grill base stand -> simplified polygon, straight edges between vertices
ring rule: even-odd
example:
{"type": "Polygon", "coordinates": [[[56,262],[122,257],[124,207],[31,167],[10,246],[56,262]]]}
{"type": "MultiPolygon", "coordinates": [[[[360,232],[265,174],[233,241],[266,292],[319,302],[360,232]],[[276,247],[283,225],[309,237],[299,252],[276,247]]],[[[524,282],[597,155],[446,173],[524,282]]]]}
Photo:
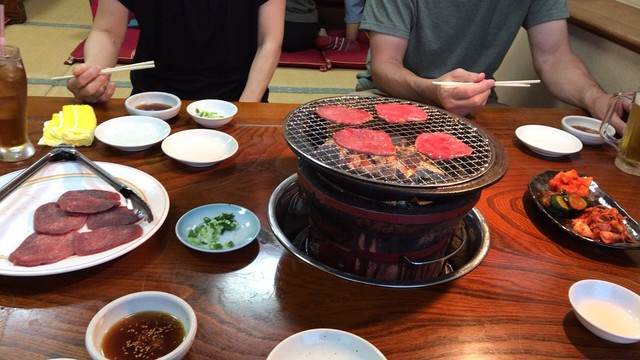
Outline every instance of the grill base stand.
{"type": "MultiPolygon", "coordinates": [[[[309,265],[343,279],[359,283],[383,287],[400,288],[417,288],[430,286],[447,282],[457,279],[469,273],[479,265],[486,255],[490,246],[490,236],[488,227],[484,218],[478,210],[474,208],[463,220],[463,225],[459,231],[458,237],[465,239],[459,250],[446,260],[444,268],[437,276],[414,280],[383,280],[355,275],[327,265],[323,263],[314,257],[313,245],[309,243],[307,235],[309,225],[308,214],[308,205],[300,195],[297,180],[297,175],[292,175],[284,181],[276,188],[269,201],[268,213],[269,223],[277,238],[283,246],[298,258],[309,265]]],[[[458,246],[454,244],[453,249],[448,251],[454,251],[458,246]]]]}

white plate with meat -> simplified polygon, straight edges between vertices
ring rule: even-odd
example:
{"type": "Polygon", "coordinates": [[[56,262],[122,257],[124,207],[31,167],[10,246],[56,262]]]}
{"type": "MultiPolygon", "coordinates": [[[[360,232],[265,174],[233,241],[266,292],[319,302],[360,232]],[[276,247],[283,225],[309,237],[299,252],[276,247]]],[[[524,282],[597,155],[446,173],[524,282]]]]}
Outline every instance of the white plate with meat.
{"type": "Polygon", "coordinates": [[[571,221],[580,215],[575,213],[575,216],[565,217],[558,216],[544,206],[541,199],[546,194],[550,193],[549,186],[549,182],[559,171],[546,171],[535,176],[531,179],[528,185],[528,191],[534,202],[546,217],[567,233],[583,241],[599,246],[616,249],[640,249],[640,226],[618,203],[599,187],[595,181],[592,181],[589,187],[590,193],[589,197],[592,204],[596,204],[604,208],[609,208],[616,209],[618,213],[625,217],[623,224],[632,240],[632,242],[616,242],[608,243],[585,236],[575,230],[571,221]]]}
{"type": "MultiPolygon", "coordinates": [[[[143,231],[140,237],[130,242],[93,255],[79,256],[74,255],[54,263],[28,267],[15,265],[8,260],[9,255],[34,231],[34,212],[42,204],[56,201],[65,192],[71,190],[96,189],[110,191],[115,190],[77,162],[61,162],[51,163],[46,166],[0,203],[0,229],[4,229],[0,238],[0,275],[13,276],[38,276],[65,273],[87,268],[101,264],[130,252],[148,240],[160,227],[166,218],[169,210],[169,197],[161,183],[151,176],[139,170],[118,164],[98,162],[98,165],[141,195],[153,212],[154,220],[150,223],[143,221],[139,223],[143,231]]],[[[4,185],[20,173],[22,169],[0,177],[0,186],[4,185]]]]}

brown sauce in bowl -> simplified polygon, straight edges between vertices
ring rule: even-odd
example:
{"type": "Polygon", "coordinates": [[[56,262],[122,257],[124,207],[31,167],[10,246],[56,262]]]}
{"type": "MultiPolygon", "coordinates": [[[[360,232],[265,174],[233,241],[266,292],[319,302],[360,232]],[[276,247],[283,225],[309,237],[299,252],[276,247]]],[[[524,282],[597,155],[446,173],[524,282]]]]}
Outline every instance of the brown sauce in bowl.
{"type": "Polygon", "coordinates": [[[146,111],[157,111],[166,110],[171,108],[171,106],[163,103],[143,103],[138,105],[134,108],[141,110],[146,111]]]}
{"type": "Polygon", "coordinates": [[[592,134],[599,134],[599,130],[590,127],[578,125],[570,125],[574,128],[580,131],[592,134]]]}
{"type": "Polygon", "coordinates": [[[127,316],[110,327],[102,342],[102,349],[104,356],[110,359],[121,359],[125,360],[132,359],[156,359],[169,353],[178,347],[182,342],[186,334],[184,327],[180,321],[171,315],[160,311],[144,311],[127,316]]]}

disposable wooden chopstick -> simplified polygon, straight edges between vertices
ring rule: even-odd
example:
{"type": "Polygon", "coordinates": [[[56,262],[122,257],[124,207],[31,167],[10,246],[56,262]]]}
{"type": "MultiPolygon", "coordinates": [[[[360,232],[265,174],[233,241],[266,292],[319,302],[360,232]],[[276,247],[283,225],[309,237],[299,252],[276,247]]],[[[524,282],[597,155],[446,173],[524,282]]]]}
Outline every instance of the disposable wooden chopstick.
{"type": "MultiPolygon", "coordinates": [[[[514,80],[510,81],[496,81],[494,86],[523,87],[528,87],[532,84],[540,83],[540,80],[514,80]]],[[[433,84],[448,87],[455,87],[469,85],[476,83],[470,82],[466,82],[444,81],[434,81],[433,84]]]]}
{"type": "MultiPolygon", "coordinates": [[[[106,68],[101,71],[101,74],[105,74],[117,72],[122,71],[131,71],[152,68],[156,67],[154,61],[148,61],[128,65],[118,66],[119,67],[106,68]]],[[[50,80],[65,80],[70,79],[74,77],[74,75],[66,75],[64,76],[54,77],[50,80]]]]}

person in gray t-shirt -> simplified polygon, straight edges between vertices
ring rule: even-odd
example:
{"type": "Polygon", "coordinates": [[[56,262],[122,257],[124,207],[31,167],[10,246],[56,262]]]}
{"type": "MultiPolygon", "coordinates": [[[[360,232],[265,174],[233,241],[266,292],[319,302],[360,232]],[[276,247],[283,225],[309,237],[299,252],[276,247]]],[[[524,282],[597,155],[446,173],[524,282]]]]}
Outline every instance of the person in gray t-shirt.
{"type": "Polygon", "coordinates": [[[367,73],[358,74],[358,90],[368,90],[395,97],[433,105],[464,116],[485,104],[497,100],[492,89],[495,84],[493,76],[522,26],[527,30],[535,68],[542,81],[556,97],[565,102],[588,110],[593,116],[602,119],[611,97],[598,86],[583,63],[570,49],[566,21],[569,16],[565,0],[450,0],[368,0],[365,6],[361,28],[370,32],[370,50],[367,73]],[[473,82],[477,84],[458,87],[443,87],[432,84],[434,80],[473,82]]]}

